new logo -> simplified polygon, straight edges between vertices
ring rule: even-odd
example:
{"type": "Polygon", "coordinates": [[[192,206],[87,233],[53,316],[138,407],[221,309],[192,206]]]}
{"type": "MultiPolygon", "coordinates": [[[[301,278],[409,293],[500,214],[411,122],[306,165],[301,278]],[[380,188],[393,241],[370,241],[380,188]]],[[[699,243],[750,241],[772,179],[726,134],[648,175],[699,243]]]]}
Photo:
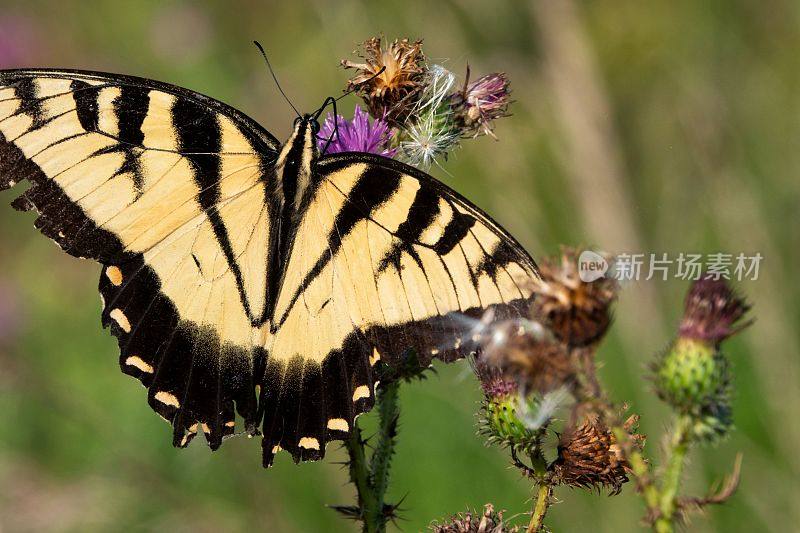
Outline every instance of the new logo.
{"type": "Polygon", "coordinates": [[[604,277],[609,270],[610,266],[608,260],[602,255],[594,251],[586,250],[580,254],[578,260],[578,270],[580,279],[584,282],[589,283],[604,277]]]}

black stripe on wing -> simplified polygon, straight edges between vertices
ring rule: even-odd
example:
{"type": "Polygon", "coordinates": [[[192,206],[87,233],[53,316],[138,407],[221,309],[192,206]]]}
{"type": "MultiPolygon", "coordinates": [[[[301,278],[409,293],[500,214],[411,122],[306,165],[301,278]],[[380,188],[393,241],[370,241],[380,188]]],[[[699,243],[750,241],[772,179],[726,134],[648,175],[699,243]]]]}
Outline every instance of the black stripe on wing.
{"type": "Polygon", "coordinates": [[[333,227],[327,236],[327,247],[322,255],[316,261],[292,296],[282,316],[276,317],[274,329],[278,329],[285,321],[298,299],[310,284],[318,277],[340,249],[344,239],[360,221],[368,219],[371,213],[389,200],[400,185],[401,177],[399,173],[385,172],[382,168],[367,168],[347,196],[347,200],[336,216],[333,227]]]}
{"type": "Polygon", "coordinates": [[[149,110],[150,100],[149,96],[150,90],[142,87],[128,86],[123,86],[118,97],[113,101],[113,108],[118,121],[119,131],[117,135],[118,143],[105,150],[105,153],[114,152],[120,152],[124,154],[124,159],[122,164],[115,174],[116,176],[131,174],[137,194],[137,198],[142,194],[144,186],[144,178],[142,165],[140,159],[143,152],[144,133],[141,129],[149,110]]]}
{"type": "Polygon", "coordinates": [[[37,129],[43,126],[46,121],[44,111],[40,101],[37,96],[35,80],[28,78],[21,79],[15,84],[14,88],[16,96],[24,103],[24,113],[30,116],[33,122],[30,129],[37,129]]]}
{"type": "Polygon", "coordinates": [[[410,206],[406,220],[401,223],[395,233],[396,239],[392,247],[380,261],[378,265],[379,274],[391,265],[399,272],[403,252],[407,254],[414,259],[421,269],[424,268],[418,254],[413,247],[423,233],[435,220],[440,211],[439,203],[440,197],[429,186],[423,185],[416,192],[414,200],[410,206]]]}
{"type": "Polygon", "coordinates": [[[534,260],[514,238],[495,223],[490,216],[459,193],[438,180],[414,167],[393,159],[373,154],[357,152],[327,154],[318,161],[318,171],[328,175],[352,165],[367,164],[375,175],[397,175],[406,176],[416,179],[422,187],[453,204],[460,206],[465,212],[455,211],[453,218],[448,224],[442,236],[433,248],[440,256],[450,251],[463,240],[477,221],[482,222],[514,251],[514,255],[531,271],[539,272],[534,260]]]}
{"type": "Polygon", "coordinates": [[[235,278],[241,303],[251,321],[255,322],[245,290],[243,276],[232,247],[228,230],[223,221],[217,207],[220,198],[221,162],[219,153],[222,145],[222,136],[217,114],[207,107],[188,100],[177,99],[172,109],[173,124],[177,134],[179,150],[190,163],[194,173],[194,178],[200,190],[198,201],[208,217],[217,240],[223,252],[228,265],[235,278]]]}
{"type": "MultiPolygon", "coordinates": [[[[182,87],[154,80],[128,75],[79,70],[43,69],[18,69],[0,70],[0,85],[15,88],[21,84],[31,86],[35,78],[67,79],[73,82],[92,83],[100,83],[93,86],[99,89],[111,86],[123,87],[127,86],[144,88],[163,92],[205,107],[230,119],[256,150],[264,158],[274,162],[280,143],[276,138],[259,124],[240,111],[218,100],[182,87]]],[[[40,105],[36,98],[25,103],[35,108],[40,105]]]]}
{"type": "Polygon", "coordinates": [[[84,130],[88,132],[92,132],[97,131],[100,117],[100,112],[98,99],[101,86],[94,86],[82,80],[73,80],[71,83],[71,89],[76,108],[76,112],[80,123],[84,130]]]}

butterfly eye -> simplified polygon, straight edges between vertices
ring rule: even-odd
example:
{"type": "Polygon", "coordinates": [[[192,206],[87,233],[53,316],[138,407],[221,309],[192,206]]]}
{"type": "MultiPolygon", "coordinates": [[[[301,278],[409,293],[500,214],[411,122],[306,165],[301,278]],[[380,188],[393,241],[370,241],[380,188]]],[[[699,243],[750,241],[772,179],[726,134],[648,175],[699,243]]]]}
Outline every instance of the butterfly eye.
{"type": "Polygon", "coordinates": [[[314,134],[317,134],[320,130],[320,125],[318,121],[317,120],[313,120],[312,122],[311,120],[311,127],[314,134]]]}

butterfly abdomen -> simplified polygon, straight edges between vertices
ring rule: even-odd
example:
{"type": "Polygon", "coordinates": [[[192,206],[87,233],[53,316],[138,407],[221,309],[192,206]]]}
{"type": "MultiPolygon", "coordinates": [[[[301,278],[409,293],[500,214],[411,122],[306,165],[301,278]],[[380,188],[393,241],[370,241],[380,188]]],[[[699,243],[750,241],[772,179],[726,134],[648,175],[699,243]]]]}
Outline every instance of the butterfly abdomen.
{"type": "Polygon", "coordinates": [[[298,225],[301,221],[312,183],[317,156],[316,139],[312,128],[307,121],[298,120],[291,135],[278,154],[273,174],[275,183],[271,203],[276,206],[278,215],[270,220],[270,235],[275,235],[275,241],[272,245],[274,252],[268,271],[270,290],[264,320],[273,318],[274,307],[284,275],[284,271],[298,225]]]}

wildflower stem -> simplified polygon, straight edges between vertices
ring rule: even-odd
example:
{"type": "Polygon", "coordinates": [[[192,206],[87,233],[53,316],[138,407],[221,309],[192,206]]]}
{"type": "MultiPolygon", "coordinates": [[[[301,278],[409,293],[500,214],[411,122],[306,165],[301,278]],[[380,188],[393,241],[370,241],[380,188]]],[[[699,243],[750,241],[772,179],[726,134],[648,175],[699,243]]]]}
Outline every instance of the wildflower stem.
{"type": "Polygon", "coordinates": [[[552,492],[552,486],[546,482],[541,482],[539,486],[534,508],[532,514],[527,530],[527,533],[537,533],[542,529],[544,520],[545,517],[550,505],[552,492]]]}
{"type": "Polygon", "coordinates": [[[349,437],[344,443],[349,455],[349,467],[351,483],[355,485],[357,492],[357,503],[360,511],[359,515],[364,524],[363,532],[376,533],[381,530],[376,528],[376,524],[368,519],[377,505],[377,499],[370,483],[370,476],[361,429],[355,421],[349,437]]]}
{"type": "Polygon", "coordinates": [[[658,517],[653,528],[660,533],[671,533],[673,529],[673,522],[677,504],[676,496],[680,485],[681,477],[686,456],[690,443],[690,431],[691,419],[685,415],[680,415],[677,420],[668,451],[667,465],[663,475],[660,496],[658,517]]]}
{"type": "Polygon", "coordinates": [[[616,424],[612,425],[611,430],[621,447],[626,459],[630,465],[632,472],[636,478],[637,486],[644,500],[650,514],[657,513],[659,506],[659,493],[657,488],[652,481],[650,468],[642,453],[634,447],[629,434],[624,428],[621,423],[617,422],[616,424]]]}
{"type": "Polygon", "coordinates": [[[604,394],[598,402],[606,422],[617,441],[636,479],[637,487],[644,500],[649,516],[659,516],[659,491],[653,481],[650,466],[641,450],[637,447],[612,404],[607,400],[604,394]]]}
{"type": "Polygon", "coordinates": [[[380,387],[376,403],[379,417],[379,424],[374,452],[368,460],[360,427],[355,422],[349,437],[345,442],[349,457],[350,479],[357,491],[358,517],[363,521],[363,533],[381,533],[386,531],[386,522],[392,518],[394,509],[385,504],[385,495],[388,487],[390,466],[396,442],[396,432],[399,415],[398,393],[399,389],[399,381],[392,381],[380,387]]]}
{"type": "Polygon", "coordinates": [[[384,524],[391,515],[384,512],[385,502],[385,495],[388,488],[390,466],[396,443],[397,427],[399,416],[399,404],[398,400],[400,382],[396,380],[382,385],[379,389],[377,401],[378,405],[379,423],[376,446],[371,459],[371,469],[372,485],[376,499],[376,520],[382,520],[384,524]]]}

